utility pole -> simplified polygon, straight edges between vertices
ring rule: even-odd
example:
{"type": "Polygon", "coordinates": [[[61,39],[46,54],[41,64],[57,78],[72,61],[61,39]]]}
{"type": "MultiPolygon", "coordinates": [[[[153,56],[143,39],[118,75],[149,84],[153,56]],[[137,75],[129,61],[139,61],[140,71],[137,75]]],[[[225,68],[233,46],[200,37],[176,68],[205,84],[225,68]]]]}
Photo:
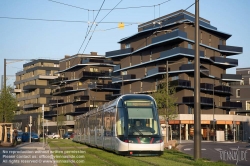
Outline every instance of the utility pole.
{"type": "MultiPolygon", "coordinates": [[[[166,119],[165,118],[166,126],[166,142],[168,142],[168,134],[169,136],[168,129],[168,98],[167,96],[166,105],[165,113],[166,119]],[[167,114],[166,112],[167,110],[167,114]]],[[[169,80],[168,75],[168,61],[166,61],[166,81],[167,91],[167,95],[169,95],[169,91],[168,93],[169,90],[169,86],[168,88],[169,85],[168,84],[169,80]]]]}
{"type": "Polygon", "coordinates": [[[199,5],[199,0],[195,0],[195,61],[194,80],[194,159],[196,160],[200,158],[201,158],[201,123],[200,104],[200,66],[199,47],[199,5]]]}
{"type": "MultiPolygon", "coordinates": [[[[6,98],[6,68],[7,62],[6,64],[6,59],[4,59],[4,90],[3,88],[4,95],[5,100],[6,98]]],[[[5,105],[5,101],[3,104],[3,123],[5,123],[5,118],[6,120],[5,113],[5,108],[6,110],[5,105]]]]}

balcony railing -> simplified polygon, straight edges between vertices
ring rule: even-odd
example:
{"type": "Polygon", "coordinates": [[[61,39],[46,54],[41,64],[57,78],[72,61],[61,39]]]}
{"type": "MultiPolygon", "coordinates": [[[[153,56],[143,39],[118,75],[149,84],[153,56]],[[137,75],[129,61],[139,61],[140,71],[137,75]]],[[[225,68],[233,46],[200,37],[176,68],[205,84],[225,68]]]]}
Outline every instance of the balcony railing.
{"type": "Polygon", "coordinates": [[[136,75],[134,74],[130,74],[126,75],[122,75],[123,80],[136,79],[136,75]]]}
{"type": "Polygon", "coordinates": [[[113,74],[111,72],[107,71],[96,72],[82,71],[79,76],[79,78],[88,77],[109,77],[113,74]]]}
{"type": "MultiPolygon", "coordinates": [[[[213,105],[213,98],[204,97],[200,97],[200,103],[204,105],[213,105]]],[[[183,97],[183,103],[192,104],[194,103],[194,96],[186,96],[188,97],[183,97]]]]}
{"type": "Polygon", "coordinates": [[[218,45],[218,49],[222,52],[226,54],[229,54],[233,55],[235,53],[242,53],[243,52],[243,48],[241,47],[234,46],[222,45],[218,45]]]}
{"type": "Polygon", "coordinates": [[[220,63],[224,63],[232,65],[236,65],[237,67],[238,63],[238,60],[237,59],[233,59],[221,57],[212,57],[209,59],[211,59],[215,62],[220,63]]]}
{"type": "Polygon", "coordinates": [[[164,67],[158,67],[151,69],[147,71],[147,76],[153,75],[156,74],[160,72],[166,72],[166,68],[164,67]]]}
{"type": "Polygon", "coordinates": [[[159,36],[154,38],[152,38],[152,44],[166,40],[173,38],[179,37],[186,38],[187,38],[187,33],[179,30],[176,30],[176,31],[169,33],[168,33],[164,35],[159,36]]]}
{"type": "Polygon", "coordinates": [[[58,77],[58,78],[51,80],[49,80],[49,84],[52,85],[60,84],[62,82],[68,80],[68,78],[66,77],[58,77]]]}
{"type": "Polygon", "coordinates": [[[233,108],[242,108],[242,103],[240,102],[222,102],[222,107],[233,108]]]}
{"type": "MultiPolygon", "coordinates": [[[[160,54],[160,58],[172,56],[177,54],[192,55],[194,56],[195,55],[195,51],[192,49],[185,48],[179,47],[178,47],[165,51],[161,52],[160,54]]],[[[200,57],[204,57],[204,52],[202,51],[200,51],[200,57]]]]}
{"type": "Polygon", "coordinates": [[[242,75],[236,74],[221,74],[221,79],[229,80],[233,80],[231,81],[236,80],[242,80],[242,75]]]}
{"type": "Polygon", "coordinates": [[[228,86],[222,85],[218,85],[220,86],[215,86],[214,90],[215,88],[215,91],[219,91],[229,93],[231,93],[231,88],[228,86]]]}
{"type": "Polygon", "coordinates": [[[87,58],[89,59],[84,59],[80,62],[83,64],[90,63],[88,62],[99,63],[112,64],[113,64],[113,61],[104,59],[91,59],[87,58]]]}
{"type": "Polygon", "coordinates": [[[89,84],[88,87],[91,88],[96,89],[94,88],[101,89],[120,89],[120,86],[119,85],[111,84],[104,84],[92,83],[94,84],[89,84]]]}
{"type": "Polygon", "coordinates": [[[84,95],[82,96],[74,96],[74,102],[82,102],[80,101],[84,102],[82,101],[88,101],[89,100],[89,96],[84,95]]]}
{"type": "Polygon", "coordinates": [[[114,69],[113,67],[114,71],[115,71],[120,69],[120,65],[116,65],[115,67],[114,65],[114,69]]]}
{"type": "Polygon", "coordinates": [[[90,110],[89,107],[77,107],[79,108],[75,108],[75,112],[79,112],[84,113],[88,112],[90,110]]]}
{"type": "Polygon", "coordinates": [[[207,90],[213,90],[213,84],[205,83],[200,83],[200,88],[207,90]]]}
{"type": "Polygon", "coordinates": [[[176,80],[170,81],[170,86],[182,87],[186,87],[190,88],[191,86],[191,82],[187,80],[178,79],[176,80]]]}
{"type": "Polygon", "coordinates": [[[55,110],[53,111],[44,111],[44,116],[47,117],[53,117],[57,116],[57,111],[55,110]]]}
{"type": "Polygon", "coordinates": [[[49,104],[55,104],[60,103],[64,103],[64,100],[62,99],[58,99],[60,100],[49,100],[49,104]]]}
{"type": "Polygon", "coordinates": [[[109,95],[111,94],[106,94],[105,96],[105,100],[111,101],[112,100],[116,99],[117,97],[118,96],[109,95]]]}
{"type": "Polygon", "coordinates": [[[53,95],[66,92],[67,91],[73,90],[73,87],[67,86],[69,87],[63,87],[59,89],[53,89],[52,91],[52,95],[53,95]]]}
{"type": "Polygon", "coordinates": [[[113,57],[122,55],[127,54],[129,54],[133,52],[133,48],[127,48],[125,49],[118,50],[107,52],[106,53],[106,57],[113,57]]]}

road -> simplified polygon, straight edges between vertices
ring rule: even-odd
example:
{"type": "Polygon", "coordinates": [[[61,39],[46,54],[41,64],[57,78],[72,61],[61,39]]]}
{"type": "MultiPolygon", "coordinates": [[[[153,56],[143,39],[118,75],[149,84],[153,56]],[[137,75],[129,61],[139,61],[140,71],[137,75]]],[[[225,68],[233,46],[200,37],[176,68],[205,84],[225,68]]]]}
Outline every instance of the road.
{"type": "MultiPolygon", "coordinates": [[[[209,159],[213,161],[223,161],[230,164],[241,166],[249,166],[250,164],[250,147],[249,143],[241,143],[221,142],[202,142],[201,145],[201,157],[209,159]]],[[[194,152],[194,145],[191,141],[191,143],[183,143],[178,146],[178,147],[180,151],[193,156],[194,152]]]]}

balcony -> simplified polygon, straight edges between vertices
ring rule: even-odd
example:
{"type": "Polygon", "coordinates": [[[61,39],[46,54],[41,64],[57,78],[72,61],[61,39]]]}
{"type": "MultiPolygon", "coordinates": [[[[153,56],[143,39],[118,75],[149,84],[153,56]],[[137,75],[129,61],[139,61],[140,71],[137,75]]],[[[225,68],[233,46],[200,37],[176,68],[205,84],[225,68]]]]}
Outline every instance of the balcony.
{"type": "Polygon", "coordinates": [[[85,95],[80,95],[82,96],[74,96],[74,102],[85,102],[89,100],[89,96],[85,95]]]}
{"type": "Polygon", "coordinates": [[[234,109],[238,108],[242,108],[242,103],[240,102],[222,102],[222,107],[227,108],[231,108],[233,109],[236,108],[234,109]]]}
{"type": "Polygon", "coordinates": [[[26,109],[30,109],[42,107],[42,104],[36,103],[32,103],[28,104],[24,104],[23,108],[26,109]]]}
{"type": "Polygon", "coordinates": [[[40,87],[41,86],[37,85],[32,84],[34,85],[31,84],[23,86],[23,90],[32,90],[36,89],[40,87]]]}
{"type": "Polygon", "coordinates": [[[54,105],[64,103],[64,100],[62,99],[58,100],[49,100],[49,105],[54,105]]]}
{"type": "Polygon", "coordinates": [[[59,89],[53,89],[52,91],[52,95],[58,95],[64,93],[71,92],[73,89],[73,87],[63,87],[59,89]]]}
{"type": "MultiPolygon", "coordinates": [[[[160,54],[160,58],[169,57],[171,57],[179,55],[191,56],[194,57],[195,53],[196,52],[192,49],[184,48],[181,47],[177,47],[166,51],[161,52],[160,54]]],[[[200,57],[204,57],[204,52],[202,51],[200,51],[200,57]]]]}
{"type": "MultiPolygon", "coordinates": [[[[204,97],[200,97],[200,104],[203,105],[213,105],[213,98],[204,97]]],[[[186,96],[188,97],[183,97],[183,103],[188,104],[189,104],[193,105],[194,103],[194,96],[186,96]]]]}
{"type": "Polygon", "coordinates": [[[125,55],[127,55],[133,52],[133,48],[128,48],[124,49],[118,50],[108,52],[107,51],[105,56],[110,58],[113,57],[117,57],[125,55]]]}
{"type": "Polygon", "coordinates": [[[211,57],[210,59],[214,61],[215,63],[219,63],[227,65],[236,66],[238,66],[238,60],[237,59],[233,59],[221,57],[211,57]]]}
{"type": "Polygon", "coordinates": [[[236,74],[221,74],[221,79],[227,81],[241,81],[242,79],[242,75],[236,74]]]}
{"type": "Polygon", "coordinates": [[[218,92],[227,93],[231,94],[231,88],[228,86],[222,85],[218,85],[220,86],[215,86],[214,90],[218,92]]]}
{"type": "Polygon", "coordinates": [[[219,51],[226,55],[235,55],[239,54],[243,52],[243,48],[241,47],[234,46],[222,45],[218,45],[218,49],[221,50],[219,51]]]}
{"type": "Polygon", "coordinates": [[[113,64],[113,61],[104,59],[91,59],[87,58],[89,59],[83,59],[81,62],[81,64],[86,64],[90,62],[95,63],[111,64],[113,64]]]}
{"type": "Polygon", "coordinates": [[[113,70],[115,71],[120,69],[121,68],[120,65],[115,65],[117,66],[114,66],[113,70]]]}
{"type": "Polygon", "coordinates": [[[65,81],[69,79],[66,77],[58,77],[58,78],[51,80],[49,80],[49,84],[52,85],[57,85],[64,81],[65,81]]]}
{"type": "Polygon", "coordinates": [[[111,74],[113,74],[108,71],[93,72],[86,71],[82,71],[80,75],[79,73],[79,78],[85,78],[100,77],[111,77],[111,74]]]}
{"type": "Polygon", "coordinates": [[[214,88],[213,84],[205,83],[200,83],[200,88],[204,90],[208,90],[213,91],[213,86],[214,88]]]}
{"type": "Polygon", "coordinates": [[[89,84],[88,87],[92,89],[115,89],[120,90],[120,86],[119,85],[111,84],[104,84],[92,83],[94,84],[89,84]]]}
{"type": "MultiPolygon", "coordinates": [[[[185,70],[194,71],[195,66],[193,65],[195,64],[184,64],[180,66],[179,69],[180,70],[185,70]]],[[[200,71],[202,74],[209,75],[209,70],[208,69],[201,65],[200,67],[200,71]]]]}
{"type": "MultiPolygon", "coordinates": [[[[159,36],[154,38],[152,38],[152,44],[158,43],[161,42],[172,39],[183,38],[187,38],[187,33],[179,30],[176,30],[176,31],[169,33],[168,33],[164,35],[159,36]]],[[[171,41],[172,43],[172,40],[171,41]]]]}
{"type": "Polygon", "coordinates": [[[164,67],[157,67],[152,69],[151,69],[147,71],[147,76],[156,75],[162,72],[166,72],[166,68],[164,67]]]}
{"type": "Polygon", "coordinates": [[[181,88],[191,88],[191,82],[187,80],[178,79],[176,80],[170,81],[170,86],[173,86],[181,88]]]}
{"type": "Polygon", "coordinates": [[[105,100],[111,101],[112,100],[116,99],[118,97],[113,95],[107,94],[105,96],[105,100]]]}
{"type": "Polygon", "coordinates": [[[74,109],[76,110],[73,112],[68,112],[64,115],[70,115],[75,116],[87,113],[90,109],[90,107],[79,107],[74,109]]]}
{"type": "Polygon", "coordinates": [[[55,110],[53,111],[44,111],[44,117],[56,117],[57,115],[57,111],[55,110]]]}
{"type": "Polygon", "coordinates": [[[136,75],[134,74],[130,74],[126,75],[122,75],[123,80],[136,79],[136,75]]]}

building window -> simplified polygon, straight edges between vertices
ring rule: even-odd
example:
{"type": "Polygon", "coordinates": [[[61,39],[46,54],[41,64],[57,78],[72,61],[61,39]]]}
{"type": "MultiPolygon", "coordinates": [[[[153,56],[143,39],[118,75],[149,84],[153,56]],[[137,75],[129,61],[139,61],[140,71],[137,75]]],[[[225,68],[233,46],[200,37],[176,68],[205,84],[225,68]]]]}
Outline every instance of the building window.
{"type": "Polygon", "coordinates": [[[219,45],[223,45],[223,43],[222,39],[219,39],[219,45]]]}
{"type": "Polygon", "coordinates": [[[193,49],[193,44],[192,43],[188,43],[188,47],[189,49],[193,49]]]}
{"type": "Polygon", "coordinates": [[[192,107],[189,106],[188,109],[188,114],[192,114],[192,107]]]}
{"type": "Polygon", "coordinates": [[[90,72],[93,72],[93,68],[90,68],[90,72]]]}
{"type": "Polygon", "coordinates": [[[179,76],[173,76],[172,79],[172,81],[180,79],[179,78],[179,76]]]}
{"type": "Polygon", "coordinates": [[[250,101],[246,101],[246,110],[250,110],[250,101]]]}
{"type": "Polygon", "coordinates": [[[147,68],[145,68],[145,76],[147,76],[147,68]]]}
{"type": "Polygon", "coordinates": [[[129,44],[125,44],[125,48],[130,48],[130,42],[129,44]]]}
{"type": "Polygon", "coordinates": [[[152,53],[154,52],[150,51],[150,60],[152,60],[152,53]]]}
{"type": "Polygon", "coordinates": [[[239,98],[240,96],[240,89],[236,89],[236,97],[239,98]]]}
{"type": "Polygon", "coordinates": [[[46,74],[47,76],[51,75],[51,71],[46,70],[46,74]]]}
{"type": "Polygon", "coordinates": [[[250,74],[250,70],[249,69],[248,74],[250,74]]]}
{"type": "Polygon", "coordinates": [[[142,63],[142,53],[140,53],[140,63],[142,63]]]}
{"type": "Polygon", "coordinates": [[[132,56],[129,56],[130,62],[130,67],[132,64],[132,56]]]}

